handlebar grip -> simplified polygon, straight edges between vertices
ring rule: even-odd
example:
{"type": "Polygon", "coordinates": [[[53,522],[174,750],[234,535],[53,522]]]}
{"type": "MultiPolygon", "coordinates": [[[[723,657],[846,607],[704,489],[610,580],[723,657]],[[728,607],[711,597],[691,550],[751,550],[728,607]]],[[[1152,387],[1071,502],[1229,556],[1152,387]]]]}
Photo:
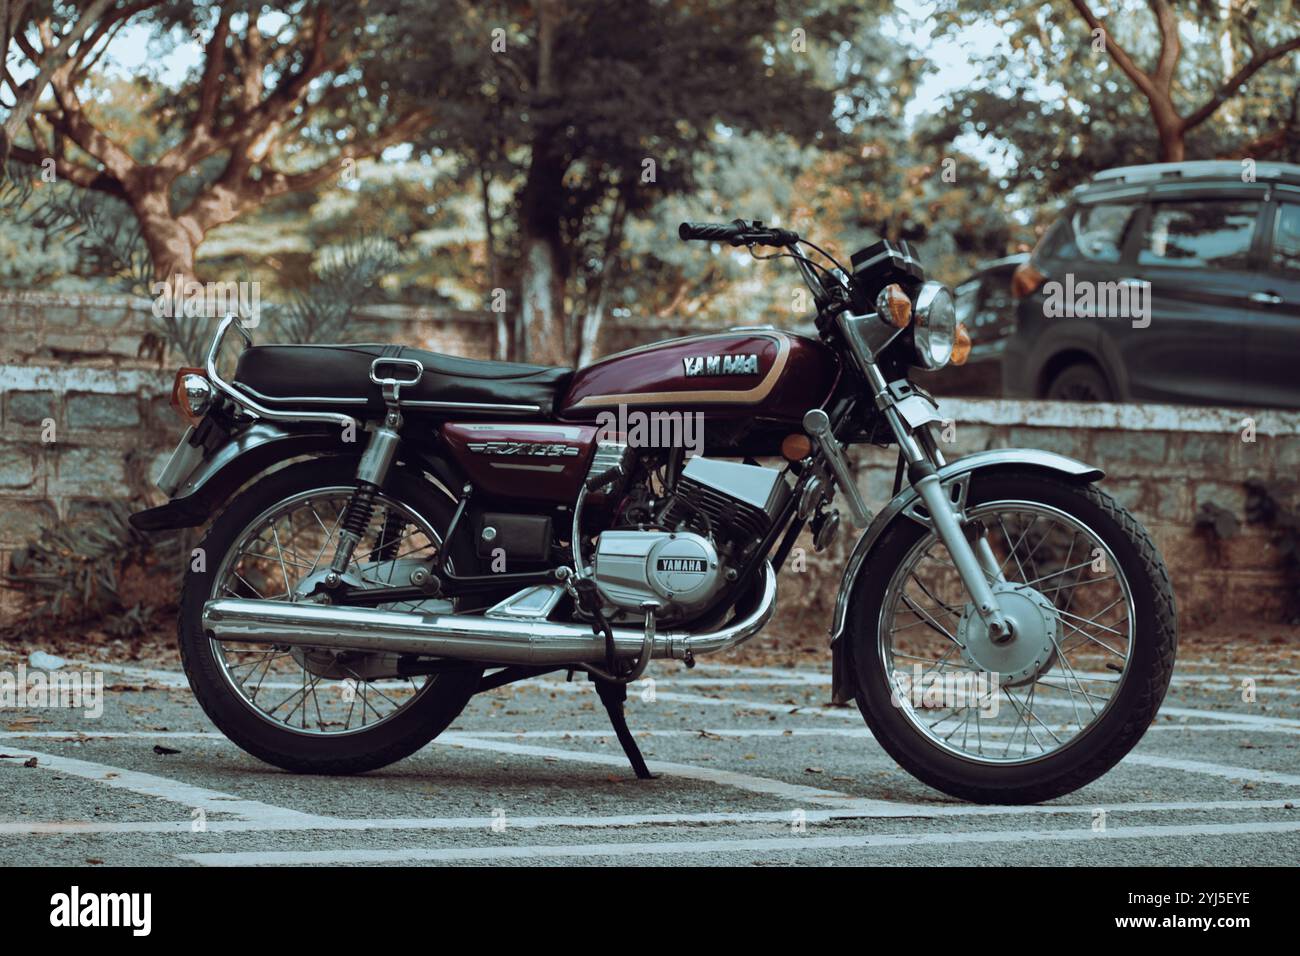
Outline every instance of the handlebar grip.
{"type": "Polygon", "coordinates": [[[678,234],[680,239],[684,241],[698,240],[731,242],[739,245],[746,231],[743,225],[736,223],[704,223],[682,222],[679,227],[678,234]]]}
{"type": "Polygon", "coordinates": [[[799,240],[797,233],[789,230],[767,227],[757,222],[753,223],[737,220],[730,223],[700,223],[682,222],[677,233],[682,241],[697,240],[726,242],[734,246],[753,244],[776,247],[786,247],[796,244],[799,240]]]}

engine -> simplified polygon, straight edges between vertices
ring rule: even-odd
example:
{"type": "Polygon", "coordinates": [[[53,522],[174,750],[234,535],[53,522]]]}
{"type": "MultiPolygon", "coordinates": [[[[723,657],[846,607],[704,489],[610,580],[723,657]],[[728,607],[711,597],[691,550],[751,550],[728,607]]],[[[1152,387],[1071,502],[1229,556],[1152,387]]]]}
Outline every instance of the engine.
{"type": "Polygon", "coordinates": [[[640,618],[645,602],[657,603],[661,620],[672,620],[691,616],[706,609],[759,548],[792,491],[781,470],[695,456],[684,467],[670,495],[658,504],[649,528],[608,530],[599,535],[593,562],[593,576],[611,619],[640,618]]]}

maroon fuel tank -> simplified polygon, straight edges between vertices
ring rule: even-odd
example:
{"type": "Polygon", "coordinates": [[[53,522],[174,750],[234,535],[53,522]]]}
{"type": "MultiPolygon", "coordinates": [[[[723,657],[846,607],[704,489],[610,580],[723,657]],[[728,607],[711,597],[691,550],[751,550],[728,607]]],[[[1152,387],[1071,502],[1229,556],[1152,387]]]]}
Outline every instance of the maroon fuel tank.
{"type": "Polygon", "coordinates": [[[599,413],[620,407],[704,412],[706,420],[751,419],[773,424],[799,426],[806,411],[822,405],[834,389],[840,372],[839,358],[830,348],[813,338],[780,330],[762,328],[698,334],[648,345],[612,355],[576,372],[566,393],[557,404],[557,416],[564,421],[594,421],[599,413]]]}

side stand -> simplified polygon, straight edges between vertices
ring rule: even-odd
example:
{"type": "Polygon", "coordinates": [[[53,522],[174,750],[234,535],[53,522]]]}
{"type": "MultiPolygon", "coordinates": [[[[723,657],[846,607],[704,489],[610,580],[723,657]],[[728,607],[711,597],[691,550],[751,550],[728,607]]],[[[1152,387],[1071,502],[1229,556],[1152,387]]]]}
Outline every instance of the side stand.
{"type": "Polygon", "coordinates": [[[627,695],[627,684],[595,678],[593,674],[593,679],[600,699],[606,710],[615,733],[638,779],[653,779],[654,775],[649,770],[642,754],[627,724],[624,706],[627,695]]]}

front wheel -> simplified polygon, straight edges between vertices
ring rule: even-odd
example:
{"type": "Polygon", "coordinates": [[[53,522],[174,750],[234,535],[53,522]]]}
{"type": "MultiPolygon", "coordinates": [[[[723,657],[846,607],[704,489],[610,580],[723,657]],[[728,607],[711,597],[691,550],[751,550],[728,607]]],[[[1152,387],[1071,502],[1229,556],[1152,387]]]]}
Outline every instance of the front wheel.
{"type": "Polygon", "coordinates": [[[858,576],[846,635],[861,713],[878,741],[900,765],[929,785],[954,796],[981,803],[1023,804],[1050,799],[1080,788],[1104,774],[1134,747],[1156,715],[1172,675],[1177,639],[1174,598],[1162,558],[1144,528],[1108,494],[1092,486],[1033,472],[999,472],[971,476],[965,507],[970,530],[982,529],[1001,571],[991,584],[1003,612],[1014,624],[1011,640],[989,638],[944,547],[927,525],[903,516],[885,532],[858,576]]]}
{"type": "MultiPolygon", "coordinates": [[[[409,756],[448,727],[477,690],[482,669],[468,666],[432,675],[415,672],[396,655],[280,645],[218,642],[203,633],[203,604],[220,596],[272,601],[309,601],[335,553],[342,516],[355,485],[355,463],[340,459],[300,462],[264,477],[238,496],[214,522],[200,545],[201,562],[190,565],[181,596],[179,635],[182,662],[194,694],[209,717],[228,738],[252,755],[289,771],[342,775],[375,769],[409,756]]],[[[344,578],[357,587],[406,584],[412,569],[431,566],[443,544],[453,508],[447,498],[418,476],[395,468],[377,502],[371,526],[355,551],[344,578]]],[[[436,609],[409,603],[383,606],[391,610],[418,612],[436,609]]],[[[452,610],[449,602],[424,601],[420,605],[446,605],[435,610],[452,610]]]]}

